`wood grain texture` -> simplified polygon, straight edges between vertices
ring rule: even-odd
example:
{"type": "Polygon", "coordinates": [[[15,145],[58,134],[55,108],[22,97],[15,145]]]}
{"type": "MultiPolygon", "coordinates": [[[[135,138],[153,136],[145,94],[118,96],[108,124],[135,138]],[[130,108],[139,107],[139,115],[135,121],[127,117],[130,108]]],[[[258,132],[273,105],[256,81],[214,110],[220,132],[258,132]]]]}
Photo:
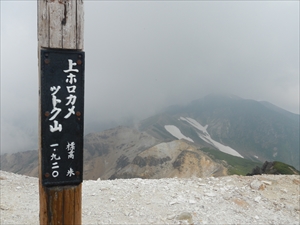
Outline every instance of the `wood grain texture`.
{"type": "Polygon", "coordinates": [[[48,48],[71,49],[82,50],[84,41],[83,42],[84,13],[83,0],[38,0],[38,38],[39,46],[43,48],[48,48]]]}
{"type": "Polygon", "coordinates": [[[63,195],[63,190],[59,187],[55,187],[57,188],[47,188],[48,204],[47,203],[48,212],[49,224],[53,224],[62,225],[63,223],[63,218],[65,213],[63,210],[63,200],[64,196],[63,195]]]}
{"type": "Polygon", "coordinates": [[[64,194],[63,205],[64,209],[63,207],[64,214],[63,223],[67,225],[71,224],[73,225],[75,220],[75,214],[79,212],[76,212],[75,209],[75,188],[73,187],[71,188],[64,189],[64,194]]]}
{"type": "Polygon", "coordinates": [[[52,225],[61,224],[68,225],[81,224],[81,194],[82,188],[81,183],[80,185],[74,186],[47,187],[40,186],[40,224],[47,224],[52,225]]]}
{"type": "MultiPolygon", "coordinates": [[[[38,0],[38,13],[37,17],[38,21],[38,55],[40,52],[41,48],[69,49],[76,50],[83,50],[84,37],[83,30],[84,19],[83,6],[83,0],[38,0]]],[[[70,186],[47,187],[43,186],[42,181],[42,155],[41,116],[41,97],[39,97],[39,163],[39,196],[40,210],[39,217],[41,225],[53,225],[64,224],[66,225],[81,224],[82,185],[70,186]]],[[[40,54],[39,57],[39,90],[41,90],[41,75],[40,54]]]]}
{"type": "Polygon", "coordinates": [[[81,47],[83,47],[78,49],[83,49],[84,45],[84,12],[84,5],[83,0],[79,0],[78,2],[77,0],[77,7],[76,11],[77,15],[76,17],[77,23],[77,33],[76,31],[77,39],[76,37],[77,42],[77,46],[81,47]]]}
{"type": "Polygon", "coordinates": [[[39,202],[40,206],[39,219],[41,225],[46,224],[48,224],[48,211],[47,202],[48,198],[47,197],[46,190],[41,183],[41,177],[39,180],[39,202]]]}
{"type": "Polygon", "coordinates": [[[74,190],[74,200],[75,212],[76,212],[74,216],[74,224],[76,225],[80,225],[82,220],[82,184],[79,184],[74,190]]]}

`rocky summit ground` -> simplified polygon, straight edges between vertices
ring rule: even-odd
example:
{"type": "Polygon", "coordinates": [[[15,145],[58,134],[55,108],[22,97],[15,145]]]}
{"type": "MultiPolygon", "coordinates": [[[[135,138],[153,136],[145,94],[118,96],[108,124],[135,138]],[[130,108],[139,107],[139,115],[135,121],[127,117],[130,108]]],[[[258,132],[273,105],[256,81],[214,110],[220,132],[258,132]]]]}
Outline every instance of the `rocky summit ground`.
{"type": "MultiPolygon", "coordinates": [[[[251,177],[237,176],[228,176],[216,178],[212,177],[206,178],[194,178],[142,179],[88,180],[83,182],[82,201],[82,224],[299,224],[300,218],[300,194],[299,190],[300,182],[300,177],[296,175],[260,175],[251,177]]],[[[0,217],[1,224],[39,224],[38,178],[30,177],[0,171],[1,194],[0,217]]]]}

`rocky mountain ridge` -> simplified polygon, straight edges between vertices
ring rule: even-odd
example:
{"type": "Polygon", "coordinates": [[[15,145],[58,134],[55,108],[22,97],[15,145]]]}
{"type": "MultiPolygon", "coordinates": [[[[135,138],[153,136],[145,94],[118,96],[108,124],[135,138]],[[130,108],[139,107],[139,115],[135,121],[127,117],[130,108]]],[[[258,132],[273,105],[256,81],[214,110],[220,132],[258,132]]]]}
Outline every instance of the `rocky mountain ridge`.
{"type": "MultiPolygon", "coordinates": [[[[199,177],[205,177],[213,175],[218,176],[227,175],[227,169],[223,164],[212,159],[191,143],[181,140],[176,140],[166,143],[161,143],[156,139],[144,132],[140,132],[132,128],[119,126],[119,127],[98,133],[89,134],[85,136],[84,163],[84,168],[83,175],[84,179],[94,179],[139,178],[155,178],[182,177],[186,178],[194,176],[199,177]]],[[[1,156],[1,167],[9,171],[38,177],[38,151],[29,151],[24,153],[12,154],[5,154],[1,156]],[[30,159],[31,163],[27,163],[30,159]]]]}
{"type": "Polygon", "coordinates": [[[221,176],[227,175],[227,169],[221,164],[213,160],[208,156],[194,146],[182,140],[178,140],[170,142],[158,144],[140,153],[130,162],[128,161],[127,165],[115,173],[110,179],[123,178],[142,178],[146,179],[153,178],[164,178],[181,177],[179,178],[198,177],[221,176]]]}
{"type": "Polygon", "coordinates": [[[219,149],[221,151],[220,145],[224,147],[229,147],[245,158],[262,163],[266,161],[281,161],[291,165],[299,170],[300,166],[299,161],[299,120],[300,116],[286,111],[269,103],[239,98],[234,96],[209,95],[185,105],[169,107],[162,113],[146,119],[142,121],[139,127],[141,131],[145,131],[159,139],[170,141],[178,138],[173,134],[180,132],[180,136],[191,140],[197,144],[219,149]],[[178,131],[170,132],[166,126],[176,128],[178,131]]]}
{"type": "MultiPolygon", "coordinates": [[[[84,179],[97,179],[134,178],[132,177],[149,178],[207,176],[219,176],[228,174],[228,170],[244,174],[251,172],[251,170],[243,173],[239,172],[240,166],[232,169],[229,161],[235,162],[239,159],[225,157],[217,159],[213,157],[214,150],[237,157],[253,161],[253,167],[266,161],[282,161],[299,168],[299,127],[296,122],[300,118],[269,103],[262,103],[251,100],[247,100],[232,96],[218,96],[212,95],[183,106],[176,106],[170,107],[162,113],[148,118],[140,122],[137,128],[120,126],[102,132],[86,134],[84,141],[84,169],[83,173],[84,179]],[[204,148],[209,151],[202,151],[204,148]]],[[[1,155],[1,168],[4,170],[33,176],[37,176],[38,156],[37,151],[30,151],[14,154],[7,154],[1,155]]],[[[241,162],[251,165],[247,160],[241,162]]]]}

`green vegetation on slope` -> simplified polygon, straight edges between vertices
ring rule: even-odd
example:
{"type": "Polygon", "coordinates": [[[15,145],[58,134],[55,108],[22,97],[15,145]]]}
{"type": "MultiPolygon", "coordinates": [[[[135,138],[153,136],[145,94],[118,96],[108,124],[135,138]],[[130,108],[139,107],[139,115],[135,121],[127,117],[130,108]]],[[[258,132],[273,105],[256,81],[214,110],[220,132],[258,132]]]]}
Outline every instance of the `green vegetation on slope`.
{"type": "Polygon", "coordinates": [[[255,168],[257,166],[261,167],[262,165],[262,163],[260,162],[256,162],[246,159],[230,155],[222,152],[218,150],[207,148],[201,148],[200,150],[206,153],[211,157],[214,159],[219,160],[223,160],[227,162],[228,166],[228,171],[229,175],[237,174],[238,175],[246,175],[246,174],[251,172],[253,168],[255,168]]]}
{"type": "Polygon", "coordinates": [[[300,174],[300,171],[297,170],[292,166],[281,162],[275,161],[274,160],[273,169],[275,169],[278,173],[283,174],[291,175],[294,174],[300,174]]]}

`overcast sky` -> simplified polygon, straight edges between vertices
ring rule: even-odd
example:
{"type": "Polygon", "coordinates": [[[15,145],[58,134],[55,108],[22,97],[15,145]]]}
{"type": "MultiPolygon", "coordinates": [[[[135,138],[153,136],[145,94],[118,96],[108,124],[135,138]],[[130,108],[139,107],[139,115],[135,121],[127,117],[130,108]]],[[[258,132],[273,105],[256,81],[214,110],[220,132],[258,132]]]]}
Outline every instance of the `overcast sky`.
{"type": "MultiPolygon", "coordinates": [[[[85,86],[85,119],[86,123],[120,120],[133,115],[141,119],[151,115],[168,105],[186,103],[214,92],[232,93],[243,98],[268,101],[287,110],[299,114],[299,1],[198,1],[89,1],[85,0],[85,48],[86,55],[85,86]]],[[[1,152],[8,152],[37,149],[38,85],[37,28],[37,1],[1,1],[1,152]]]]}

